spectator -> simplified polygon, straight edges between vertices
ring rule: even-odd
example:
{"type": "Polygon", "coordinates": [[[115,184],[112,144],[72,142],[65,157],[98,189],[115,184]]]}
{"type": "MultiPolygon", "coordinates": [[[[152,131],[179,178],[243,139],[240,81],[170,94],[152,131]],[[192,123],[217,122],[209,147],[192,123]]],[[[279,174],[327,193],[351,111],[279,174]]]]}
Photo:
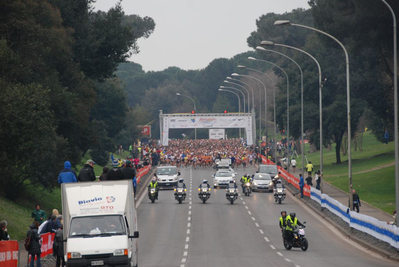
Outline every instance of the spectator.
{"type": "Polygon", "coordinates": [[[91,181],[95,181],[96,178],[95,175],[93,167],[95,163],[93,160],[89,159],[81,170],[80,170],[78,178],[78,181],[82,182],[91,181]]]}
{"type": "Polygon", "coordinates": [[[136,176],[134,176],[133,181],[133,188],[135,201],[137,199],[136,196],[137,184],[137,180],[136,176]]]}
{"type": "Polygon", "coordinates": [[[309,161],[310,162],[306,165],[306,169],[307,171],[309,176],[313,175],[312,174],[313,168],[314,168],[313,164],[309,161]]]}
{"type": "Polygon", "coordinates": [[[63,232],[63,227],[61,224],[61,229],[56,232],[53,247],[53,255],[56,256],[56,267],[61,267],[65,266],[64,251],[63,232]]]}
{"type": "Polygon", "coordinates": [[[10,239],[8,234],[7,227],[7,222],[4,220],[0,222],[0,241],[5,241],[10,239]]]}
{"type": "Polygon", "coordinates": [[[40,209],[40,205],[37,204],[36,207],[36,209],[32,212],[31,217],[34,222],[35,222],[35,221],[39,223],[39,225],[43,223],[43,222],[46,217],[46,215],[44,211],[40,209]]]}
{"type": "Polygon", "coordinates": [[[122,176],[123,174],[123,179],[132,179],[136,176],[136,172],[134,168],[132,166],[131,162],[128,160],[126,163],[125,167],[121,168],[122,176]]]}
{"type": "Polygon", "coordinates": [[[321,175],[321,171],[319,170],[315,173],[316,189],[320,190],[321,188],[321,177],[322,179],[321,175]]]}
{"type": "Polygon", "coordinates": [[[29,250],[28,252],[31,257],[30,267],[34,267],[34,263],[35,255],[37,258],[37,267],[41,267],[40,254],[41,256],[41,246],[40,239],[41,239],[38,233],[39,222],[38,221],[34,221],[29,230],[27,233],[27,237],[31,237],[30,245],[29,250]]]}
{"type": "Polygon", "coordinates": [[[57,223],[56,224],[57,216],[53,215],[47,221],[46,223],[45,221],[45,226],[41,229],[38,230],[39,234],[52,233],[54,233],[56,229],[57,223]]]}
{"type": "Polygon", "coordinates": [[[71,164],[69,161],[65,161],[64,166],[64,168],[60,173],[58,177],[58,182],[59,184],[66,183],[77,182],[77,176],[75,172],[71,168],[71,164]]]}
{"type": "Polygon", "coordinates": [[[139,160],[140,161],[138,157],[136,157],[136,159],[135,157],[133,161],[134,163],[136,170],[139,164],[139,160]]]}
{"type": "Polygon", "coordinates": [[[311,175],[310,177],[309,175],[306,179],[306,181],[307,185],[312,186],[313,186],[312,179],[311,175]]]}
{"type": "Polygon", "coordinates": [[[61,223],[62,219],[62,215],[60,215],[57,209],[53,209],[52,211],[52,215],[55,215],[57,219],[56,220],[56,228],[54,229],[60,229],[61,227],[62,221],[61,223]]]}
{"type": "Polygon", "coordinates": [[[300,178],[299,182],[300,192],[301,196],[299,197],[303,198],[303,191],[304,183],[304,179],[302,175],[303,174],[300,174],[300,178]]]}
{"type": "Polygon", "coordinates": [[[99,180],[102,181],[107,180],[107,177],[109,169],[106,165],[104,168],[103,166],[103,173],[100,175],[99,180]]]}
{"type": "MultiPolygon", "coordinates": [[[[356,208],[356,212],[359,213],[360,209],[358,208],[362,206],[361,205],[360,199],[358,195],[354,189],[353,190],[353,205],[352,210],[355,210],[356,208]]],[[[349,201],[350,203],[350,200],[349,201]]]]}
{"type": "Polygon", "coordinates": [[[291,164],[293,171],[294,174],[295,172],[297,163],[294,157],[293,159],[292,157],[291,164]]]}
{"type": "Polygon", "coordinates": [[[388,144],[389,138],[389,133],[387,129],[385,129],[384,136],[384,143],[387,144],[388,144]]]}
{"type": "Polygon", "coordinates": [[[117,161],[113,162],[113,167],[112,169],[108,171],[107,176],[107,180],[121,180],[123,179],[123,175],[121,169],[119,167],[119,163],[120,162],[117,161]]]}

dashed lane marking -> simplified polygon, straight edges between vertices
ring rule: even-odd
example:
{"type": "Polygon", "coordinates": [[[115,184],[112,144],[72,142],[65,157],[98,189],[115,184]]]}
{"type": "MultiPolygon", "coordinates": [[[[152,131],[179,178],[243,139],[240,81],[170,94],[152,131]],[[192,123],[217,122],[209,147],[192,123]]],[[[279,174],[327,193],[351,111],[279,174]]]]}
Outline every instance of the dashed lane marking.
{"type": "Polygon", "coordinates": [[[243,200],[243,204],[246,205],[246,204],[243,200]]]}
{"type": "Polygon", "coordinates": [[[251,217],[254,222],[255,220],[255,218],[253,217],[251,217]]]}
{"type": "Polygon", "coordinates": [[[185,246],[186,251],[187,249],[188,251],[189,246],[187,243],[185,246]]]}
{"type": "Polygon", "coordinates": [[[185,263],[186,262],[186,258],[183,258],[182,261],[182,263],[185,263]]]}
{"type": "Polygon", "coordinates": [[[188,228],[191,227],[191,223],[189,222],[187,225],[188,228]]]}
{"type": "Polygon", "coordinates": [[[260,233],[263,234],[264,234],[264,233],[262,229],[259,229],[260,233]]]}
{"type": "Polygon", "coordinates": [[[190,215],[188,218],[188,221],[192,220],[191,219],[190,215]]]}
{"type": "Polygon", "coordinates": [[[278,255],[282,257],[283,257],[283,254],[281,252],[277,252],[278,255]]]}
{"type": "Polygon", "coordinates": [[[249,207],[245,206],[246,209],[249,209],[247,208],[249,207]]]}
{"type": "Polygon", "coordinates": [[[187,234],[190,234],[190,229],[187,229],[187,234]]]}
{"type": "Polygon", "coordinates": [[[259,224],[257,223],[254,224],[258,227],[259,227],[259,224]]]}
{"type": "Polygon", "coordinates": [[[190,238],[191,237],[186,237],[186,242],[189,242],[190,238]]]}
{"type": "Polygon", "coordinates": [[[188,254],[188,252],[186,251],[184,251],[183,255],[185,258],[188,254]]]}
{"type": "Polygon", "coordinates": [[[253,214],[248,210],[248,214],[251,215],[253,214]]]}
{"type": "Polygon", "coordinates": [[[272,245],[269,246],[274,250],[277,249],[272,245]]]}
{"type": "MultiPolygon", "coordinates": [[[[266,242],[270,242],[268,238],[266,237],[264,237],[264,238],[266,242]]],[[[263,232],[263,231],[262,230],[262,232],[263,232]]]]}
{"type": "Polygon", "coordinates": [[[190,215],[191,215],[191,210],[187,213],[190,215]]]}
{"type": "Polygon", "coordinates": [[[286,258],[284,259],[288,262],[290,262],[292,261],[286,258]]]}

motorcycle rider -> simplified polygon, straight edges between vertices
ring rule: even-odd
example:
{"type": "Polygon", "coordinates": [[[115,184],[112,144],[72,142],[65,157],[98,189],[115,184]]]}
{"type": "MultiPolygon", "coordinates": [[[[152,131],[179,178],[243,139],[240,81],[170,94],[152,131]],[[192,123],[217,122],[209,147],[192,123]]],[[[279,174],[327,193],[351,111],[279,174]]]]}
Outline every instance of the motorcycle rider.
{"type": "Polygon", "coordinates": [[[207,187],[209,190],[210,186],[207,180],[203,180],[203,181],[199,186],[199,190],[204,187],[207,187]]]}
{"type": "Polygon", "coordinates": [[[287,215],[286,211],[281,211],[281,217],[279,219],[279,226],[282,233],[283,240],[284,239],[286,238],[286,228],[287,224],[286,223],[287,215]]]}
{"type": "Polygon", "coordinates": [[[226,191],[228,191],[230,189],[237,189],[237,186],[234,180],[230,180],[228,185],[227,186],[226,191]]]}
{"type": "Polygon", "coordinates": [[[242,186],[243,193],[245,193],[244,190],[246,182],[247,183],[251,183],[251,177],[247,174],[245,175],[241,178],[242,186]]]}
{"type": "Polygon", "coordinates": [[[290,245],[292,245],[293,235],[293,230],[297,225],[301,226],[305,228],[305,224],[304,226],[296,217],[296,213],[294,212],[293,212],[289,214],[286,219],[286,238],[290,245]]]}
{"type": "MultiPolygon", "coordinates": [[[[178,182],[175,188],[177,190],[178,188],[182,188],[184,189],[183,192],[184,197],[186,197],[186,192],[185,194],[186,188],[186,184],[185,186],[184,180],[183,178],[179,178],[178,182]]],[[[177,193],[177,191],[175,191],[175,196],[177,193]]]]}
{"type": "Polygon", "coordinates": [[[149,198],[151,197],[151,193],[150,192],[152,188],[155,188],[155,199],[158,200],[158,195],[159,187],[157,182],[157,178],[156,174],[155,174],[150,183],[148,186],[148,194],[149,198]]]}

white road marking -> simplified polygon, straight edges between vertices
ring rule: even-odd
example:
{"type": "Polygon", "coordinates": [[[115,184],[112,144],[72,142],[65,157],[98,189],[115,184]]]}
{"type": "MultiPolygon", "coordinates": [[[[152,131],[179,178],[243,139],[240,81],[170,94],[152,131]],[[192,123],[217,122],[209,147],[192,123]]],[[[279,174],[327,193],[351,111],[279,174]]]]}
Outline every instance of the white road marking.
{"type": "Polygon", "coordinates": [[[272,245],[269,246],[274,250],[277,249],[272,245]]]}
{"type": "Polygon", "coordinates": [[[192,200],[192,197],[189,197],[189,200],[192,200]]]}
{"type": "Polygon", "coordinates": [[[284,259],[288,262],[290,262],[292,261],[286,258],[284,259]]]}
{"type": "Polygon", "coordinates": [[[190,215],[191,215],[191,210],[187,213],[190,215]]]}
{"type": "Polygon", "coordinates": [[[190,201],[189,204],[192,205],[192,201],[190,201]]]}
{"type": "Polygon", "coordinates": [[[300,267],[300,265],[295,265],[295,267],[300,267]]]}
{"type": "Polygon", "coordinates": [[[246,205],[246,204],[243,200],[243,204],[246,205]]]}
{"type": "Polygon", "coordinates": [[[189,209],[192,209],[192,206],[189,206],[189,209]]]}
{"type": "Polygon", "coordinates": [[[190,234],[190,229],[187,229],[187,234],[190,234]]]}
{"type": "Polygon", "coordinates": [[[183,258],[182,261],[182,263],[185,263],[186,262],[186,258],[183,258]]]}
{"type": "Polygon", "coordinates": [[[263,238],[267,241],[265,242],[270,242],[268,238],[266,237],[263,238]]]}
{"type": "Polygon", "coordinates": [[[188,223],[187,226],[189,229],[191,227],[191,223],[188,223]]]}
{"type": "Polygon", "coordinates": [[[185,265],[183,264],[181,265],[179,266],[181,267],[185,267],[185,265]]]}
{"type": "Polygon", "coordinates": [[[239,198],[242,200],[243,200],[243,198],[239,198]]]}
{"type": "Polygon", "coordinates": [[[281,252],[277,252],[278,255],[282,257],[283,257],[283,254],[281,252]]]}
{"type": "Polygon", "coordinates": [[[185,258],[188,254],[187,250],[186,252],[185,250],[183,256],[185,256],[185,258]]]}
{"type": "Polygon", "coordinates": [[[192,220],[191,219],[190,215],[188,218],[188,221],[192,220]]]}
{"type": "MultiPolygon", "coordinates": [[[[264,234],[263,230],[261,229],[259,229],[260,233],[263,234],[264,234]]],[[[269,242],[268,239],[267,242],[269,242]]]]}
{"type": "Polygon", "coordinates": [[[189,242],[190,238],[191,237],[186,237],[186,242],[189,242]]]}
{"type": "Polygon", "coordinates": [[[253,214],[248,210],[248,214],[251,215],[253,214]]]}
{"type": "Polygon", "coordinates": [[[255,218],[253,217],[251,217],[254,222],[255,220],[255,218]]]}
{"type": "Polygon", "coordinates": [[[258,227],[259,227],[259,224],[257,223],[254,224],[258,227]]]}
{"type": "Polygon", "coordinates": [[[186,251],[188,249],[189,245],[187,243],[185,246],[186,251]]]}

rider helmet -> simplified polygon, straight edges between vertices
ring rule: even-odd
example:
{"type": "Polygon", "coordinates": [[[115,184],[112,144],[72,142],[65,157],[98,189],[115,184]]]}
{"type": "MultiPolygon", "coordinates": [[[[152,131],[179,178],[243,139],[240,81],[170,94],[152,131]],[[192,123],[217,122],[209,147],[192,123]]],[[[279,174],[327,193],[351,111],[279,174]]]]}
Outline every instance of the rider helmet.
{"type": "Polygon", "coordinates": [[[184,179],[183,178],[179,178],[179,182],[182,183],[184,182],[184,179]]]}
{"type": "Polygon", "coordinates": [[[234,180],[230,180],[229,183],[234,184],[235,181],[234,180]]]}
{"type": "Polygon", "coordinates": [[[293,218],[297,217],[296,216],[296,214],[297,213],[294,212],[290,213],[290,217],[293,218]]]}
{"type": "Polygon", "coordinates": [[[203,179],[203,183],[207,183],[209,182],[205,179],[204,181],[203,179]]]}
{"type": "Polygon", "coordinates": [[[153,177],[152,180],[153,183],[156,182],[157,179],[155,178],[157,177],[153,177]]]}

